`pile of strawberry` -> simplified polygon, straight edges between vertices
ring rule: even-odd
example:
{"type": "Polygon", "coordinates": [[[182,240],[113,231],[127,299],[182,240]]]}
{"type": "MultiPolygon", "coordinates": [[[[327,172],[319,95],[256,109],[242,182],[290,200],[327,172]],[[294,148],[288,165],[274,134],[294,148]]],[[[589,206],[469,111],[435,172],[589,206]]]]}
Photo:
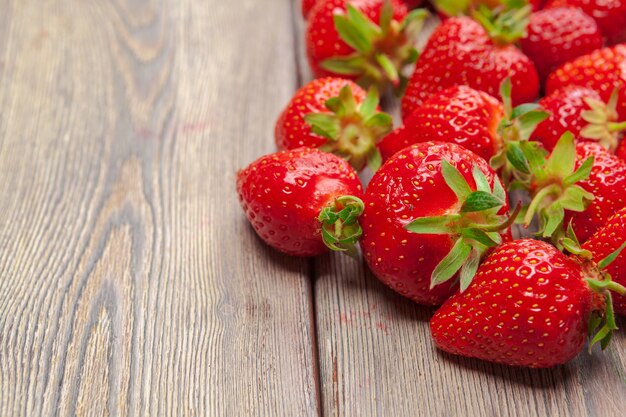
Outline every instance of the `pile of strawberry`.
{"type": "Polygon", "coordinates": [[[238,173],[237,188],[242,207],[257,233],[267,244],[290,256],[317,256],[331,249],[359,257],[357,245],[373,274],[396,292],[418,303],[440,306],[429,324],[436,346],[447,352],[516,366],[551,367],[574,359],[587,343],[606,347],[616,326],[615,313],[626,315],[626,254],[621,255],[626,236],[626,141],[621,141],[626,125],[626,42],[626,9],[626,0],[561,0],[524,2],[519,0],[441,0],[431,2],[442,21],[420,55],[414,46],[428,11],[414,8],[420,1],[382,0],[303,0],[308,58],[316,79],[299,90],[276,121],[275,137],[279,152],[262,157],[238,173]],[[401,97],[403,124],[394,130],[392,117],[379,108],[379,93],[393,90],[401,97]],[[365,189],[357,173],[367,167],[375,173],[365,189]],[[512,237],[512,224],[523,224],[525,238],[512,237]]]}

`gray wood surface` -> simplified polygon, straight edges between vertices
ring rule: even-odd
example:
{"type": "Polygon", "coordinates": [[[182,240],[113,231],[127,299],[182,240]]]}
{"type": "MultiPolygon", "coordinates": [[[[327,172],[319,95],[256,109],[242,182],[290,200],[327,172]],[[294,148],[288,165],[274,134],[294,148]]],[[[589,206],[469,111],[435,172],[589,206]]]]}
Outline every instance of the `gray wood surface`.
{"type": "Polygon", "coordinates": [[[309,261],[282,257],[264,247],[241,214],[234,190],[235,170],[274,148],[271,139],[275,116],[296,88],[294,29],[290,0],[249,0],[235,3],[193,0],[144,1],[56,0],[44,1],[0,0],[0,416],[274,415],[318,415],[309,261]]]}
{"type": "MultiPolygon", "coordinates": [[[[570,365],[546,371],[514,369],[439,354],[430,342],[427,324],[433,310],[419,307],[387,290],[357,262],[331,254],[314,261],[290,259],[266,248],[248,225],[239,208],[234,189],[235,170],[273,149],[273,122],[295,89],[310,78],[303,54],[298,0],[243,0],[236,2],[189,0],[0,0],[0,416],[155,416],[159,415],[220,416],[396,416],[413,415],[436,416],[617,416],[626,413],[626,335],[621,331],[605,354],[582,355],[570,365]]],[[[397,109],[397,103],[387,100],[388,109],[397,109]]]]}

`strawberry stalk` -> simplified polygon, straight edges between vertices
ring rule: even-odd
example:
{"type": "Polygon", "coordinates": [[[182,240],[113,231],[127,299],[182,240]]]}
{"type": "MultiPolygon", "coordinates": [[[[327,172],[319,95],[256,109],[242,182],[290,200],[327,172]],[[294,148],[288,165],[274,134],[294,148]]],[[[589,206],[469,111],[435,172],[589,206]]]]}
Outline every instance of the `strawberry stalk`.
{"type": "Polygon", "coordinates": [[[521,207],[519,205],[512,215],[498,215],[499,210],[506,204],[506,192],[498,180],[494,180],[494,184],[491,188],[484,174],[477,166],[473,167],[472,175],[476,184],[477,190],[473,192],[463,176],[457,169],[444,159],[441,165],[441,171],[446,183],[455,193],[459,202],[459,206],[455,212],[441,216],[417,218],[406,226],[409,231],[422,234],[449,234],[454,242],[452,249],[441,261],[434,270],[431,277],[431,288],[449,280],[459,272],[461,291],[465,290],[470,284],[479,266],[480,262],[489,250],[502,242],[502,238],[499,232],[508,228],[514,221],[521,207]]]}
{"type": "Polygon", "coordinates": [[[549,114],[542,110],[540,106],[534,103],[524,104],[513,108],[511,96],[512,87],[510,78],[507,77],[503,82],[500,89],[501,98],[504,106],[505,115],[498,127],[499,134],[502,139],[504,146],[490,161],[491,166],[498,171],[505,185],[509,188],[518,182],[525,183],[531,179],[531,168],[527,157],[529,153],[539,156],[542,152],[538,143],[528,141],[539,123],[548,118],[549,114]]]}
{"type": "Polygon", "coordinates": [[[321,146],[321,150],[333,153],[347,160],[356,170],[360,170],[366,165],[375,171],[379,168],[382,162],[382,158],[376,145],[379,140],[392,129],[393,122],[391,116],[386,113],[376,111],[380,100],[376,87],[371,87],[365,100],[358,106],[350,87],[347,85],[341,89],[338,97],[333,97],[326,101],[325,106],[331,112],[319,113],[310,113],[305,116],[305,121],[310,125],[313,132],[327,139],[327,143],[321,146]]]}
{"type": "Polygon", "coordinates": [[[494,9],[490,9],[484,5],[481,5],[471,13],[473,18],[479,22],[485,29],[494,43],[501,45],[511,45],[527,35],[527,28],[532,10],[532,5],[521,6],[520,4],[505,4],[494,9]]]}
{"type": "Polygon", "coordinates": [[[614,153],[618,145],[620,133],[626,130],[626,121],[618,122],[618,114],[617,109],[619,88],[615,88],[612,93],[608,103],[604,103],[601,101],[588,97],[584,99],[585,103],[589,106],[590,110],[582,112],[581,116],[589,124],[582,129],[580,133],[581,137],[586,139],[598,141],[604,147],[614,153]]]}
{"type": "Polygon", "coordinates": [[[539,220],[538,236],[549,238],[560,248],[564,248],[561,242],[563,236],[565,211],[582,212],[594,198],[592,194],[580,187],[577,183],[589,177],[594,161],[593,157],[586,159],[576,170],[576,149],[573,135],[567,131],[561,138],[550,156],[546,159],[543,153],[538,153],[529,148],[524,149],[532,174],[530,181],[519,186],[531,191],[531,202],[526,209],[524,217],[524,223],[527,228],[535,217],[539,220]]]}
{"type": "Polygon", "coordinates": [[[326,246],[332,250],[337,251],[345,252],[349,255],[356,256],[357,251],[355,246],[362,234],[362,229],[357,220],[364,211],[364,205],[362,200],[357,197],[351,196],[343,196],[335,199],[332,205],[322,209],[318,218],[321,225],[322,238],[326,246]]]}
{"type": "Polygon", "coordinates": [[[389,0],[382,5],[380,21],[376,24],[351,4],[347,5],[345,13],[338,13],[334,15],[334,25],[341,39],[356,51],[352,54],[347,56],[338,56],[325,60],[321,65],[324,69],[337,74],[358,77],[357,82],[361,85],[367,87],[374,85],[382,89],[391,84],[399,91],[407,80],[400,71],[407,65],[417,61],[418,53],[414,46],[421,30],[424,21],[428,14],[423,8],[411,11],[401,23],[393,19],[394,10],[389,0]]]}

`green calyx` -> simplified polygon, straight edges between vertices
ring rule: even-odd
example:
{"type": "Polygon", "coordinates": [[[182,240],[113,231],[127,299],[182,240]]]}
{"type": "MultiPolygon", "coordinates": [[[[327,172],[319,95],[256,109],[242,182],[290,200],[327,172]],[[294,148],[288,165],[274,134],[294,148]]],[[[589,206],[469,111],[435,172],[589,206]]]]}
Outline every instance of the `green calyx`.
{"type": "Polygon", "coordinates": [[[509,228],[514,221],[521,207],[517,208],[512,215],[501,215],[497,213],[506,205],[506,193],[500,182],[496,179],[492,188],[483,172],[477,166],[473,166],[473,178],[476,184],[476,191],[472,190],[463,176],[457,169],[444,159],[441,164],[441,171],[446,183],[454,192],[458,200],[458,205],[452,209],[450,213],[439,216],[418,218],[406,225],[406,229],[413,233],[426,234],[441,234],[450,235],[454,242],[452,249],[441,261],[434,270],[431,277],[431,288],[449,280],[459,272],[461,292],[465,290],[470,284],[482,259],[490,248],[498,245],[503,241],[500,232],[509,228]]]}
{"type": "Polygon", "coordinates": [[[482,25],[495,44],[502,45],[508,45],[513,44],[527,35],[527,28],[532,10],[532,6],[528,5],[518,4],[524,2],[514,1],[509,1],[494,9],[481,5],[471,13],[472,17],[482,25]]]}
{"type": "Polygon", "coordinates": [[[589,124],[581,130],[580,134],[583,138],[597,141],[604,147],[612,152],[617,148],[620,134],[626,130],[626,121],[622,122],[618,122],[618,114],[617,109],[619,88],[615,88],[611,96],[608,103],[607,103],[588,97],[584,99],[585,103],[589,106],[590,110],[582,111],[581,117],[589,124]]]}
{"type": "Polygon", "coordinates": [[[329,113],[309,113],[303,118],[310,125],[313,132],[327,139],[326,143],[319,148],[325,151],[334,153],[344,158],[357,170],[361,170],[367,165],[375,172],[382,163],[382,158],[376,145],[380,139],[392,129],[393,125],[392,117],[386,113],[377,111],[379,100],[376,87],[371,87],[365,100],[358,106],[350,87],[346,85],[341,90],[338,97],[330,98],[325,104],[329,113]]]}
{"type": "Polygon", "coordinates": [[[412,10],[403,21],[399,22],[393,19],[394,10],[391,2],[387,0],[382,6],[380,21],[376,24],[351,4],[347,5],[345,13],[338,13],[334,15],[335,27],[342,40],[356,51],[351,55],[333,57],[322,62],[321,66],[328,71],[342,75],[356,76],[359,84],[365,87],[373,85],[383,89],[390,84],[400,91],[406,82],[406,78],[400,73],[405,66],[415,62],[418,57],[418,53],[414,46],[417,40],[428,12],[423,9],[412,10]]]}
{"type": "Polygon", "coordinates": [[[318,219],[321,224],[322,239],[326,246],[332,250],[344,252],[352,256],[357,256],[356,245],[362,234],[362,230],[358,220],[364,210],[364,204],[362,200],[354,196],[343,196],[335,199],[332,205],[324,208],[320,213],[318,219]]]}
{"type": "Polygon", "coordinates": [[[558,142],[552,153],[548,158],[542,157],[543,153],[533,153],[533,149],[523,149],[527,158],[532,176],[529,186],[525,183],[521,186],[531,190],[531,201],[525,210],[524,221],[525,226],[528,227],[534,218],[538,218],[539,226],[538,235],[544,238],[550,238],[561,250],[564,230],[565,211],[583,212],[594,198],[592,194],[576,184],[589,178],[594,161],[593,157],[587,158],[576,170],[576,150],[574,137],[570,132],[566,132],[558,142]]]}
{"type": "Polygon", "coordinates": [[[532,178],[530,158],[544,158],[546,153],[537,142],[530,142],[529,140],[536,127],[550,116],[536,103],[524,104],[513,108],[511,96],[512,88],[511,81],[508,76],[501,85],[500,92],[505,114],[498,127],[498,131],[503,143],[502,149],[490,160],[491,166],[498,171],[506,187],[519,187],[519,184],[527,184],[532,178]]]}
{"type": "Polygon", "coordinates": [[[586,273],[589,277],[585,279],[591,290],[603,297],[605,306],[604,310],[595,311],[589,321],[588,332],[590,339],[589,348],[590,352],[595,344],[600,343],[602,350],[606,348],[610,342],[613,331],[618,329],[615,319],[612,298],[612,291],[623,296],[626,295],[626,287],[623,286],[613,281],[611,275],[605,270],[620,254],[626,246],[625,241],[618,249],[597,263],[589,261],[585,262],[586,269],[586,273]]]}

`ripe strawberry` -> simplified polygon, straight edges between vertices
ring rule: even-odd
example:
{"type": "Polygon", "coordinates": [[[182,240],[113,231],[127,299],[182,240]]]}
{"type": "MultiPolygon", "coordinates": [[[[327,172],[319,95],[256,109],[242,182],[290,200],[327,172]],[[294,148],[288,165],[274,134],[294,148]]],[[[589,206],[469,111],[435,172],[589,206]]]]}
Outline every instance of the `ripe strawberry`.
{"type": "Polygon", "coordinates": [[[596,20],[598,26],[610,44],[614,44],[626,41],[626,0],[551,0],[546,4],[546,8],[565,6],[574,6],[580,8],[587,14],[596,20]]]}
{"type": "Polygon", "coordinates": [[[605,285],[611,290],[622,291],[626,289],[610,281],[610,277],[600,273],[597,265],[568,258],[548,243],[530,239],[524,239],[505,243],[495,250],[480,267],[470,287],[464,292],[455,294],[435,313],[430,323],[431,332],[436,345],[446,352],[514,366],[541,368],[554,366],[568,362],[583,350],[589,327],[595,330],[600,320],[605,322],[592,341],[592,345],[599,341],[604,349],[610,338],[610,333],[617,328],[612,312],[608,290],[600,287],[605,285]]]}
{"type": "Polygon", "coordinates": [[[609,101],[611,95],[616,88],[620,88],[617,109],[620,120],[626,120],[626,44],[598,50],[578,58],[560,67],[547,78],[546,89],[547,94],[551,94],[556,90],[568,85],[575,85],[584,86],[597,91],[605,102],[609,101]]]}
{"type": "Polygon", "coordinates": [[[513,85],[512,99],[515,104],[535,101],[539,90],[539,79],[532,61],[511,43],[523,35],[523,23],[514,26],[508,32],[502,27],[510,16],[505,13],[493,23],[484,18],[482,24],[469,17],[449,18],[431,36],[417,63],[402,100],[402,117],[407,117],[435,93],[456,85],[465,85],[492,95],[497,95],[501,84],[505,78],[510,77],[513,85]],[[490,28],[489,32],[483,25],[490,28]]]}
{"type": "Polygon", "coordinates": [[[339,78],[328,77],[314,80],[298,90],[278,119],[275,128],[275,137],[278,150],[291,149],[303,146],[319,148],[336,154],[349,161],[355,169],[360,170],[369,162],[373,171],[380,166],[380,156],[376,147],[378,140],[392,128],[392,117],[379,111],[377,93],[373,87],[369,94],[351,81],[339,78]]]}
{"type": "Polygon", "coordinates": [[[539,105],[550,114],[549,118],[538,125],[530,139],[540,141],[548,151],[552,150],[561,136],[568,131],[572,132],[577,139],[597,141],[612,152],[616,150],[621,135],[621,131],[626,129],[626,123],[618,123],[617,106],[617,90],[611,97],[608,104],[604,103],[597,92],[588,88],[574,85],[570,85],[557,90],[539,101],[539,105]]]}
{"type": "Polygon", "coordinates": [[[592,142],[581,142],[576,145],[577,161],[577,166],[581,166],[583,161],[592,156],[594,157],[593,165],[589,178],[579,183],[582,188],[593,194],[594,198],[586,210],[578,213],[567,213],[564,224],[568,224],[571,220],[576,236],[583,242],[590,238],[593,234],[605,224],[611,216],[626,205],[626,162],[611,154],[599,144],[592,142]]]}
{"type": "Polygon", "coordinates": [[[355,172],[346,161],[334,155],[311,148],[301,148],[289,151],[284,151],[262,157],[237,173],[237,189],[242,207],[257,233],[267,244],[284,253],[296,256],[314,256],[326,252],[328,247],[335,250],[350,250],[361,234],[357,219],[363,209],[363,203],[359,198],[362,194],[362,186],[355,172]]]}
{"type": "Polygon", "coordinates": [[[393,155],[374,175],[364,197],[365,211],[360,221],[363,228],[362,250],[369,267],[380,280],[399,293],[419,303],[430,305],[438,305],[452,294],[457,285],[451,279],[460,271],[461,284],[466,285],[473,276],[480,260],[490,247],[502,242],[502,236],[508,236],[508,227],[513,218],[507,218],[508,207],[507,196],[496,174],[483,159],[456,144],[436,142],[424,142],[409,147],[393,155]]]}
{"type": "MultiPolygon", "coordinates": [[[[594,259],[603,259],[618,250],[626,237],[626,207],[620,210],[611,217],[604,226],[597,231],[582,247],[582,249],[590,251],[594,259]]],[[[626,254],[619,254],[607,269],[616,283],[626,286],[626,254]]],[[[626,296],[615,294],[613,301],[615,310],[619,314],[626,315],[626,296]]]]}
{"type": "Polygon", "coordinates": [[[488,160],[502,148],[502,139],[498,132],[498,127],[504,116],[504,110],[502,105],[499,101],[488,94],[465,86],[455,86],[433,95],[421,106],[405,119],[402,126],[386,136],[378,145],[384,160],[389,159],[392,155],[410,145],[434,140],[459,144],[488,160]]]}
{"type": "Polygon", "coordinates": [[[592,52],[603,47],[603,39],[595,21],[581,10],[573,7],[556,7],[537,12],[531,15],[526,36],[521,39],[521,47],[523,52],[533,61],[541,79],[545,80],[549,74],[563,64],[582,55],[592,52]]]}
{"type": "Polygon", "coordinates": [[[302,0],[302,16],[306,18],[317,2],[319,0],[302,0]]]}
{"type": "Polygon", "coordinates": [[[615,155],[622,160],[626,161],[626,141],[622,140],[619,144],[615,152],[615,155]]]}
{"type": "Polygon", "coordinates": [[[404,66],[415,61],[417,54],[414,45],[427,13],[423,10],[416,10],[409,13],[405,4],[398,0],[319,0],[309,14],[306,37],[307,53],[310,65],[316,77],[339,75],[350,78],[365,86],[376,85],[381,88],[389,84],[396,86],[401,84],[401,71],[404,66]]]}

